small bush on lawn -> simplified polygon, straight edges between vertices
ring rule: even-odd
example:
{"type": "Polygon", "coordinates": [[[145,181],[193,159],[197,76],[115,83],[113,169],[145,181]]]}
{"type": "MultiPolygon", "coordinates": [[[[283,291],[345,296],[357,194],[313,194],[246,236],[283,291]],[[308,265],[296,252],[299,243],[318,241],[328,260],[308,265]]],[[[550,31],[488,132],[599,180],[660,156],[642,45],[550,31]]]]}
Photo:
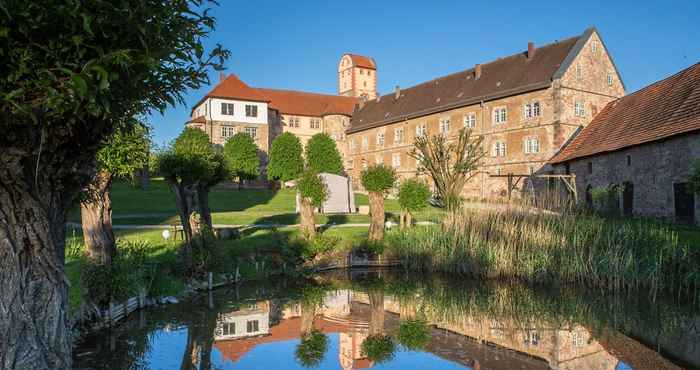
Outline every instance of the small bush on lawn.
{"type": "Polygon", "coordinates": [[[368,359],[377,363],[383,363],[392,360],[395,353],[396,347],[394,342],[390,336],[379,334],[381,335],[372,335],[367,337],[361,346],[361,353],[368,359]]]}
{"type": "Polygon", "coordinates": [[[322,234],[318,234],[312,239],[308,241],[302,241],[302,245],[301,250],[302,258],[306,260],[310,260],[319,255],[328,252],[332,250],[337,246],[340,241],[340,238],[331,236],[327,236],[322,234]]]}
{"type": "Polygon", "coordinates": [[[89,295],[88,299],[94,303],[103,306],[115,301],[122,300],[137,292],[142,288],[148,288],[151,275],[150,268],[147,263],[147,252],[149,243],[141,241],[118,241],[118,253],[111,265],[85,263],[81,277],[89,295]]]}

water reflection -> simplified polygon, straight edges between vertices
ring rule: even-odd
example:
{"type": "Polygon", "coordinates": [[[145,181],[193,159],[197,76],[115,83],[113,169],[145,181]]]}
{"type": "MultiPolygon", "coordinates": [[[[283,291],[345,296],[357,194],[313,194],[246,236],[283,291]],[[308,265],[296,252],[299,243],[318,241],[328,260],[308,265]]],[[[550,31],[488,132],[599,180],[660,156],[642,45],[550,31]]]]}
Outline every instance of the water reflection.
{"type": "Polygon", "coordinates": [[[373,272],[352,274],[336,273],[319,276],[313,282],[291,285],[281,282],[269,285],[250,285],[199,297],[191,302],[148,313],[149,321],[136,317],[118,331],[89,337],[77,350],[76,366],[80,368],[137,368],[226,369],[233,368],[404,369],[409,368],[432,369],[678,369],[679,359],[688,367],[700,363],[700,334],[692,323],[697,321],[691,309],[642,301],[633,297],[607,297],[564,290],[535,290],[524,286],[451,281],[434,276],[420,277],[373,272]],[[642,343],[660,348],[674,342],[676,364],[642,343]]]}

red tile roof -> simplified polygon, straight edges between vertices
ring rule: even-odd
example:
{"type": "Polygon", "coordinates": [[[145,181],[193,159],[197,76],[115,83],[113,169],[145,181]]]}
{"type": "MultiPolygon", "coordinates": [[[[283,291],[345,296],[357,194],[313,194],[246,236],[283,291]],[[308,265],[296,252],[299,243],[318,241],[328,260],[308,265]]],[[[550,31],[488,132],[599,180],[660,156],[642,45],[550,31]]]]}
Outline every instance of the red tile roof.
{"type": "Polygon", "coordinates": [[[269,99],[262,94],[256,89],[250,87],[246,84],[234,74],[230,74],[225,79],[218,84],[197,103],[193,106],[196,107],[207,98],[225,98],[242,100],[260,102],[269,102],[269,99]]]}
{"type": "Polygon", "coordinates": [[[188,123],[206,123],[206,118],[203,116],[199,116],[195,118],[194,118],[187,122],[188,123]]]}
{"type": "Polygon", "coordinates": [[[353,66],[364,68],[366,68],[376,70],[376,64],[373,59],[368,57],[354,54],[347,54],[351,59],[353,66]]]}
{"type": "Polygon", "coordinates": [[[258,88],[257,90],[271,102],[270,107],[286,114],[309,116],[322,116],[332,114],[339,114],[351,116],[358,100],[357,98],[333,95],[318,94],[298,91],[258,88]]]}
{"type": "Polygon", "coordinates": [[[591,28],[579,36],[537,48],[532,58],[528,59],[526,52],[522,52],[481,65],[481,76],[477,79],[473,68],[442,77],[408,88],[400,90],[400,98],[396,100],[394,92],[366,102],[362,108],[353,115],[348,133],[356,132],[408,119],[476,103],[482,100],[488,100],[549,87],[556,73],[567,66],[573,58],[568,55],[575,53],[595,29],[591,28]]]}
{"type": "Polygon", "coordinates": [[[551,159],[549,163],[560,163],[597,154],[619,150],[628,147],[655,141],[690,132],[700,131],[700,62],[676,74],[608,104],[563,150],[551,159]]]}

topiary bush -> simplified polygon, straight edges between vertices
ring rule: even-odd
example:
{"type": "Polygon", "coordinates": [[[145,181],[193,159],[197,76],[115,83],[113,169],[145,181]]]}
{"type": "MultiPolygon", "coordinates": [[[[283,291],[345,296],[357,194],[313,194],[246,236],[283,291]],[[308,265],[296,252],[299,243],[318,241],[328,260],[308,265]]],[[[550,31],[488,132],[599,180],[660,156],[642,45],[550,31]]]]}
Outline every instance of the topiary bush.
{"type": "Polygon", "coordinates": [[[326,133],[320,133],[313,135],[306,145],[306,159],[308,168],[318,173],[329,173],[338,175],[343,172],[343,162],[334,140],[326,133]]]}
{"type": "Polygon", "coordinates": [[[391,189],[396,181],[396,174],[394,169],[384,165],[380,164],[378,165],[373,165],[362,171],[361,180],[364,189],[369,192],[376,192],[385,193],[391,189]]]}
{"type": "Polygon", "coordinates": [[[396,346],[393,340],[390,336],[378,334],[380,335],[372,335],[367,337],[363,342],[361,346],[361,353],[369,360],[379,364],[390,361],[395,355],[396,346]]]}
{"type": "Polygon", "coordinates": [[[304,168],[304,164],[302,156],[302,146],[300,141],[297,136],[289,132],[286,132],[279,135],[272,143],[269,155],[269,162],[267,168],[267,176],[269,180],[278,180],[284,182],[298,178],[304,168]]]}
{"type": "Polygon", "coordinates": [[[241,184],[243,180],[255,180],[260,174],[260,162],[257,145],[251,136],[245,133],[237,133],[228,139],[225,143],[223,153],[228,164],[231,175],[237,178],[241,184]]]}

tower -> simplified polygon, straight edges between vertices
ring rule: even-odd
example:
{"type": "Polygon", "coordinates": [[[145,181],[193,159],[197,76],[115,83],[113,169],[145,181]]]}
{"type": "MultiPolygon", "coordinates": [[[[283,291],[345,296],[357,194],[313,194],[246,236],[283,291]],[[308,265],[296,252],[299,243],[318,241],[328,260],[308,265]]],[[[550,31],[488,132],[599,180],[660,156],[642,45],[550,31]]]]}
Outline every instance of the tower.
{"type": "Polygon", "coordinates": [[[338,67],[338,92],[340,96],[363,97],[369,99],[373,99],[377,97],[376,81],[377,81],[375,61],[371,58],[363,56],[351,54],[344,54],[341,58],[338,67]]]}

